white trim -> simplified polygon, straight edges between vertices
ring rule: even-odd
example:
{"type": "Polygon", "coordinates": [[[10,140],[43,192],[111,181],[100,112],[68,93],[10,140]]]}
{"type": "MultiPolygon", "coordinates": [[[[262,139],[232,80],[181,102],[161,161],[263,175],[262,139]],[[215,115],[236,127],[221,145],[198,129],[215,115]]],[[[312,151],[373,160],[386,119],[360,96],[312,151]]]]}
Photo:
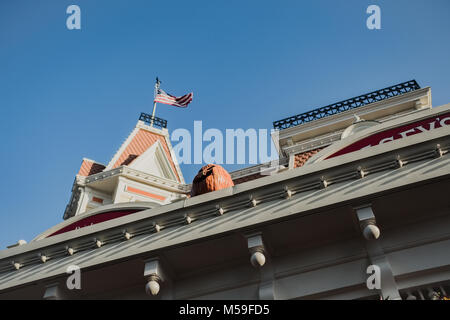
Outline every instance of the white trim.
{"type": "Polygon", "coordinates": [[[121,166],[111,170],[92,175],[88,177],[84,180],[86,185],[99,181],[108,179],[112,177],[121,176],[128,178],[147,184],[156,186],[159,188],[165,189],[174,192],[184,193],[189,192],[188,185],[182,184],[175,180],[170,180],[162,177],[158,177],[149,173],[134,169],[127,166],[121,166]]]}
{"type": "Polygon", "coordinates": [[[260,173],[265,169],[270,168],[273,164],[277,164],[280,167],[288,164],[288,160],[285,156],[284,158],[278,159],[248,167],[233,171],[229,173],[232,179],[233,180],[241,178],[255,174],[260,173]]]}
{"type": "Polygon", "coordinates": [[[137,134],[139,130],[138,126],[137,125],[129,135],[126,140],[122,143],[121,147],[117,150],[113,157],[108,164],[104,170],[104,171],[111,170],[117,161],[128,145],[136,135],[137,134]]]}
{"type": "Polygon", "coordinates": [[[182,173],[181,169],[179,165],[178,160],[173,150],[169,135],[168,134],[165,138],[166,143],[170,152],[171,157],[179,178],[179,182],[184,184],[185,182],[184,177],[182,173]]]}
{"type": "Polygon", "coordinates": [[[130,168],[139,170],[145,172],[144,170],[137,168],[142,167],[145,161],[149,159],[149,157],[153,159],[162,178],[172,180],[178,182],[178,180],[174,171],[167,156],[160,140],[157,140],[154,144],[127,166],[130,168]]]}
{"type": "Polygon", "coordinates": [[[94,160],[84,157],[82,158],[82,162],[85,161],[90,162],[101,165],[105,166],[104,164],[94,160]]]}
{"type": "Polygon", "coordinates": [[[71,217],[56,225],[48,229],[37,236],[31,240],[31,242],[39,240],[45,238],[49,235],[73,223],[91,216],[94,216],[98,214],[105,213],[112,211],[123,210],[128,210],[141,209],[143,210],[150,209],[161,205],[155,202],[130,202],[128,203],[121,203],[111,204],[105,205],[100,207],[86,212],[82,214],[71,217]]]}
{"type": "MultiPolygon", "coordinates": [[[[427,118],[439,115],[439,114],[448,112],[450,109],[450,103],[442,106],[429,109],[416,110],[419,111],[411,113],[401,118],[396,118],[366,129],[337,142],[322,150],[310,158],[308,160],[304,165],[310,165],[323,160],[329,156],[351,144],[371,135],[385,131],[394,128],[407,125],[414,122],[420,121],[427,118]]],[[[410,138],[417,135],[414,135],[403,139],[410,138]]],[[[418,135],[423,136],[424,132],[418,135]]]]}
{"type": "MultiPolygon", "coordinates": [[[[290,137],[292,137],[304,132],[318,129],[319,128],[331,126],[344,121],[348,121],[354,119],[354,114],[366,119],[367,115],[381,110],[385,110],[402,104],[415,101],[422,98],[426,98],[429,102],[424,104],[424,107],[431,107],[431,101],[429,92],[431,91],[430,87],[426,87],[424,88],[410,92],[384,100],[376,102],[360,107],[342,112],[335,115],[329,116],[300,125],[285,129],[280,130],[280,140],[284,140],[290,137]]],[[[410,109],[414,109],[416,107],[412,105],[410,109]]]]}
{"type": "Polygon", "coordinates": [[[281,148],[287,154],[295,153],[296,154],[305,152],[319,148],[323,148],[335,142],[340,140],[341,135],[344,129],[327,134],[316,137],[306,140],[300,142],[292,146],[281,148]]]}

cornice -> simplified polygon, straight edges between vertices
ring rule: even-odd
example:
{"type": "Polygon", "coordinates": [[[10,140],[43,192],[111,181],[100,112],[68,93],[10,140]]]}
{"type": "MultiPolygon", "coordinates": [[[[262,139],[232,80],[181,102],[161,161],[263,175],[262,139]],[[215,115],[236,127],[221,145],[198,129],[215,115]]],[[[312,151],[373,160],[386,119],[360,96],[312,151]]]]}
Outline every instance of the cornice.
{"type": "Polygon", "coordinates": [[[191,190],[185,184],[181,184],[173,180],[171,180],[160,177],[131,168],[125,165],[119,167],[92,175],[85,178],[85,186],[95,182],[111,178],[112,177],[120,176],[136,180],[140,182],[152,185],[161,188],[165,189],[172,192],[182,193],[186,193],[191,190]]]}
{"type": "Polygon", "coordinates": [[[279,166],[283,166],[288,164],[289,160],[288,158],[280,158],[282,159],[277,159],[270,162],[268,162],[253,166],[230,172],[230,175],[233,180],[251,175],[264,172],[265,171],[267,171],[263,169],[267,169],[274,165],[279,166]]]}
{"type": "MultiPolygon", "coordinates": [[[[402,117],[396,117],[391,119],[387,119],[378,125],[368,128],[346,138],[342,140],[337,141],[325,149],[311,157],[306,164],[310,165],[324,159],[331,154],[340,150],[346,146],[351,144],[368,136],[394,128],[407,125],[420,120],[446,113],[450,110],[450,104],[446,104],[435,108],[419,110],[416,112],[412,112],[402,117]]],[[[436,129],[444,132],[450,128],[447,127],[436,129]]]]}
{"type": "MultiPolygon", "coordinates": [[[[335,115],[312,121],[307,123],[282,130],[279,131],[280,141],[296,135],[302,132],[326,126],[329,126],[335,123],[352,119],[355,114],[363,118],[366,114],[375,112],[384,109],[388,109],[396,105],[402,104],[415,101],[426,96],[430,100],[429,96],[430,96],[429,92],[431,91],[430,87],[423,88],[384,100],[376,102],[357,108],[345,111],[335,115]]],[[[428,102],[431,106],[431,101],[428,102]]]]}
{"type": "MultiPolygon", "coordinates": [[[[450,147],[450,138],[445,127],[434,131],[412,136],[368,149],[356,152],[309,166],[283,172],[273,176],[268,176],[229,188],[140,212],[99,224],[65,233],[0,252],[0,274],[15,272],[12,262],[23,268],[42,263],[38,258],[39,253],[44,252],[49,261],[62,258],[67,255],[67,246],[72,246],[75,253],[97,250],[92,239],[101,239],[102,247],[127,241],[123,235],[124,229],[134,238],[147,237],[155,233],[163,232],[167,229],[210,219],[220,219],[220,216],[247,210],[257,210],[261,206],[265,207],[275,202],[283,203],[306,193],[313,193],[339,183],[364,179],[364,186],[371,175],[388,171],[398,172],[398,168],[407,168],[410,164],[414,168],[417,162],[429,161],[434,167],[438,166],[440,170],[432,170],[421,165],[428,174],[418,174],[404,182],[389,175],[389,185],[382,184],[384,190],[425,180],[450,175],[448,152],[450,147]],[[434,160],[440,157],[445,165],[434,160]],[[436,152],[436,147],[439,143],[439,152],[436,152]]],[[[296,211],[289,209],[258,219],[258,223],[268,223],[275,219],[300,214],[296,211]]],[[[244,220],[238,225],[229,225],[231,229],[249,228],[253,220],[244,220]]],[[[314,207],[324,205],[318,202],[310,202],[309,208],[300,202],[301,211],[310,210],[314,207]]],[[[125,257],[130,254],[127,250],[121,250],[114,258],[125,257]]],[[[156,243],[151,246],[164,246],[169,244],[156,243]]],[[[183,241],[175,236],[172,241],[183,241]]],[[[376,188],[370,187],[371,192],[376,192],[376,188]]],[[[100,261],[93,259],[92,265],[100,261]]],[[[201,236],[209,236],[204,231],[201,236]]]]}
{"type": "MultiPolygon", "coordinates": [[[[281,148],[287,154],[296,154],[309,151],[318,148],[323,148],[341,140],[341,134],[346,129],[342,129],[337,131],[302,141],[295,143],[291,146],[285,146],[281,148]]],[[[402,123],[407,119],[413,117],[421,118],[425,115],[424,111],[430,110],[432,109],[420,109],[418,110],[410,110],[397,114],[386,116],[377,120],[383,123],[387,122],[391,124],[396,123],[402,123]]],[[[433,111],[439,108],[439,107],[433,109],[433,111]]],[[[377,130],[374,126],[373,130],[377,130]]]]}
{"type": "Polygon", "coordinates": [[[341,135],[344,130],[340,130],[334,132],[316,137],[306,140],[302,141],[291,146],[282,147],[283,151],[287,154],[296,154],[309,151],[315,149],[319,148],[323,148],[335,142],[340,140],[341,135]]]}

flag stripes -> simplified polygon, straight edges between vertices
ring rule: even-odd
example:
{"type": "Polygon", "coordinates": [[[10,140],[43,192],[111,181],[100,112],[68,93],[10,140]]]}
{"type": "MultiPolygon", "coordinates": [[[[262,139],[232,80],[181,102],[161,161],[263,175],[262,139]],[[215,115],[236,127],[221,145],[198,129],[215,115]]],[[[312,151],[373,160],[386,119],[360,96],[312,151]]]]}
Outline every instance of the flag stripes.
{"type": "Polygon", "coordinates": [[[154,100],[154,102],[156,102],[174,106],[179,107],[187,107],[189,103],[193,100],[193,94],[192,92],[182,96],[178,97],[173,96],[165,92],[161,89],[158,89],[158,91],[154,100]]]}

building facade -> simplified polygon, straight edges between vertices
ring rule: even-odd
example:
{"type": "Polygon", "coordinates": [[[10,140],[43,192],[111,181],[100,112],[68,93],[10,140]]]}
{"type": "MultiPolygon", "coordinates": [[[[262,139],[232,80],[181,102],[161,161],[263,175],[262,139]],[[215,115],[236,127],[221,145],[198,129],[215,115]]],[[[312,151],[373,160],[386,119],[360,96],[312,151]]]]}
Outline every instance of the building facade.
{"type": "Polygon", "coordinates": [[[143,113],[136,126],[108,164],[104,165],[85,158],[73,184],[71,197],[64,214],[64,221],[39,235],[29,243],[20,242],[0,252],[0,299],[444,299],[450,292],[450,171],[450,104],[432,108],[430,87],[421,88],[415,81],[409,81],[274,122],[280,160],[275,163],[262,164],[230,173],[236,186],[192,197],[188,197],[191,186],[185,182],[170,143],[168,132],[162,119],[152,119],[143,113]],[[76,274],[81,277],[77,286],[76,274]]]}

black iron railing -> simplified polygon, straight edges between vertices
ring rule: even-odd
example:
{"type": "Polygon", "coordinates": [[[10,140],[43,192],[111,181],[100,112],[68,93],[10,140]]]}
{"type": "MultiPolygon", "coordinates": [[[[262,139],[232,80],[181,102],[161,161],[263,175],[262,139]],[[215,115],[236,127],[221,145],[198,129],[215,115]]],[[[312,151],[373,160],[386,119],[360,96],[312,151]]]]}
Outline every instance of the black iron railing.
{"type": "Polygon", "coordinates": [[[284,129],[295,126],[332,115],[345,111],[363,106],[372,103],[410,92],[421,88],[415,80],[409,81],[392,86],[352,98],[307,112],[294,116],[273,122],[274,129],[284,129]]]}
{"type": "Polygon", "coordinates": [[[161,118],[155,117],[157,116],[153,117],[150,115],[145,113],[141,113],[139,119],[147,124],[151,125],[155,127],[162,128],[167,128],[167,120],[161,118]]]}

